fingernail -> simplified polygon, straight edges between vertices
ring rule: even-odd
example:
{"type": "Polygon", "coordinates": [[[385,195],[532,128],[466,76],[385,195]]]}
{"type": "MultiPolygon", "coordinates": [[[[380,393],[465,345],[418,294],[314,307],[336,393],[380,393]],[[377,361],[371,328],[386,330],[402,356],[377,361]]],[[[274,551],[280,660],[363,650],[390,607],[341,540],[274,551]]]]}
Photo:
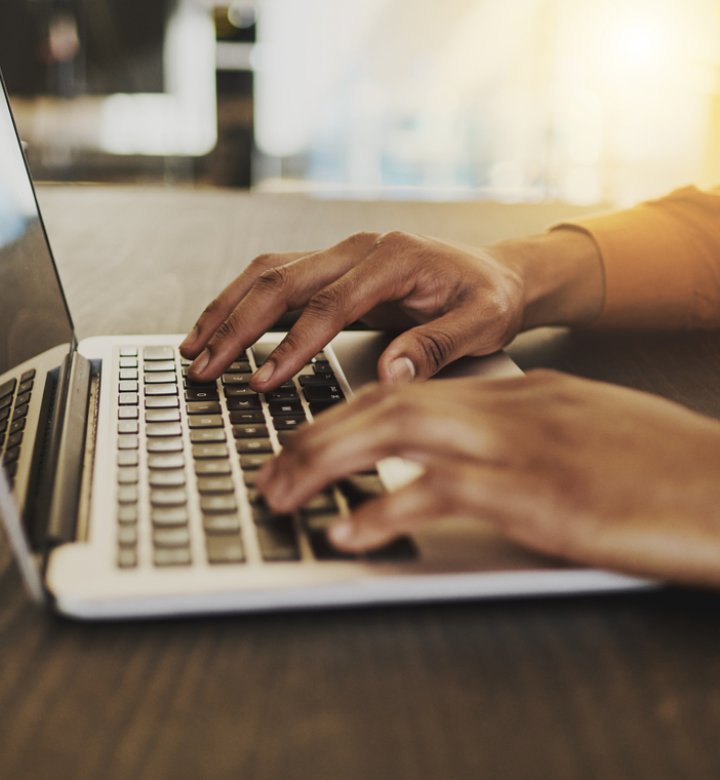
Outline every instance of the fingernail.
{"type": "Polygon", "coordinates": [[[256,372],[250,380],[259,383],[265,383],[270,380],[275,370],[275,363],[268,359],[256,372]]]}
{"type": "Polygon", "coordinates": [[[351,540],[355,534],[355,530],[352,522],[346,520],[338,522],[330,527],[328,531],[331,541],[340,544],[344,544],[351,540]]]}
{"type": "Polygon", "coordinates": [[[210,352],[206,349],[196,358],[190,366],[190,370],[195,373],[200,373],[205,370],[209,363],[210,357],[210,352]]]}
{"type": "Polygon", "coordinates": [[[394,383],[401,384],[412,382],[416,375],[415,366],[408,357],[404,356],[391,361],[389,368],[389,373],[391,378],[394,383]]]}

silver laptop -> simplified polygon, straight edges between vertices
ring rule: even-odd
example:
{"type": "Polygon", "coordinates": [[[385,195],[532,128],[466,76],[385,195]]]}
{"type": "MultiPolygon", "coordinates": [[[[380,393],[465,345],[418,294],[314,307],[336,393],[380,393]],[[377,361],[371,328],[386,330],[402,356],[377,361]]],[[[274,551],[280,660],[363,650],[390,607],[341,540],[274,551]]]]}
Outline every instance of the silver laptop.
{"type": "MultiPolygon", "coordinates": [[[[273,515],[253,485],[258,467],[280,449],[286,436],[375,377],[375,363],[386,342],[380,333],[356,331],[341,333],[290,382],[263,397],[249,389],[248,378],[283,335],[269,334],[239,356],[217,383],[196,386],[186,379],[187,364],[176,349],[182,335],[100,337],[77,342],[3,87],[0,113],[0,516],[32,598],[69,616],[94,619],[524,595],[575,593],[637,587],[638,581],[608,573],[570,567],[531,554],[503,540],[480,521],[460,523],[437,518],[437,523],[372,553],[354,558],[339,553],[328,542],[324,531],[340,513],[418,476],[414,465],[393,459],[330,487],[293,515],[273,515]]],[[[505,354],[458,362],[445,375],[508,376],[520,371],[505,354]]]]}

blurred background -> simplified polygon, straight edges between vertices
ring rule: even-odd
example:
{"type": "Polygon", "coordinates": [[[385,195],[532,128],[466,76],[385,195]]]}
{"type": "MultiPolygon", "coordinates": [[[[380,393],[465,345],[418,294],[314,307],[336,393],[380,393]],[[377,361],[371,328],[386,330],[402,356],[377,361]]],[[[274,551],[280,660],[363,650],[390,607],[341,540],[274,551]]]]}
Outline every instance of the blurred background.
{"type": "Polygon", "coordinates": [[[0,61],[36,179],[55,181],[142,182],[309,192],[328,197],[482,199],[623,205],[687,183],[720,183],[720,0],[225,0],[2,0],[0,7],[0,61]]]}

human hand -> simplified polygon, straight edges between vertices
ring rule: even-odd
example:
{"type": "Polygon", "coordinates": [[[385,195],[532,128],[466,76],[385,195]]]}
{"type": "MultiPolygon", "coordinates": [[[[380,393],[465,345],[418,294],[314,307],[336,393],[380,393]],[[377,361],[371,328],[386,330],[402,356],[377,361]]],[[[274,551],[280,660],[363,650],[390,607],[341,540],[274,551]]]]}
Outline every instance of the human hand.
{"type": "Polygon", "coordinates": [[[352,402],[333,409],[293,435],[281,454],[259,472],[257,484],[274,510],[284,512],[294,510],[327,484],[368,467],[384,457],[401,456],[422,464],[425,474],[407,486],[365,504],[330,530],[331,541],[343,550],[355,552],[373,548],[440,518],[469,517],[492,525],[509,538],[536,551],[589,565],[682,582],[720,586],[720,489],[717,477],[720,425],[678,405],[639,392],[544,371],[517,378],[488,381],[472,379],[438,381],[401,389],[374,385],[358,394],[352,402]]]}
{"type": "Polygon", "coordinates": [[[180,348],[185,357],[194,359],[189,374],[196,382],[214,380],[241,351],[253,343],[285,312],[303,308],[300,318],[250,381],[257,391],[271,390],[293,375],[346,325],[362,318],[369,326],[401,332],[380,356],[377,375],[382,382],[399,383],[428,378],[459,356],[491,354],[509,343],[521,328],[549,322],[576,322],[589,317],[598,307],[603,292],[597,252],[591,239],[576,231],[561,231],[521,242],[509,242],[487,249],[474,249],[398,232],[356,234],[323,252],[261,255],[208,306],[180,348]]]}

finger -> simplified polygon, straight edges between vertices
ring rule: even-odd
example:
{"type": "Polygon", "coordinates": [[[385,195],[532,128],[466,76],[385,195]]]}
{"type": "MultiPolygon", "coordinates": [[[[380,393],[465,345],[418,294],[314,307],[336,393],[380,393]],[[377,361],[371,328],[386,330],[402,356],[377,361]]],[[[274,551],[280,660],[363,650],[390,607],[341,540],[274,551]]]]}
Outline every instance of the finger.
{"type": "MultiPolygon", "coordinates": [[[[326,414],[315,424],[301,429],[288,443],[279,457],[258,475],[258,485],[271,505],[279,511],[289,511],[297,507],[328,483],[342,476],[370,467],[383,458],[400,455],[426,465],[444,457],[470,457],[492,461],[501,458],[497,427],[492,424],[492,412],[489,408],[485,418],[476,412],[474,426],[468,426],[465,408],[440,393],[399,393],[395,391],[384,393],[375,391],[363,405],[348,404],[345,410],[326,414]]],[[[422,391],[428,386],[417,386],[422,391]]]]}
{"type": "Polygon", "coordinates": [[[411,245],[405,246],[376,239],[360,263],[310,297],[302,314],[251,381],[252,386],[259,391],[270,390],[297,373],[313,355],[324,348],[338,332],[383,302],[400,299],[409,293],[413,283],[414,266],[411,260],[415,248],[411,245]]]}
{"type": "MultiPolygon", "coordinates": [[[[373,239],[373,234],[357,234],[329,249],[302,257],[290,263],[269,269],[256,278],[243,298],[219,325],[190,369],[191,377],[197,380],[204,381],[216,378],[241,350],[253,343],[284,313],[304,306],[315,293],[344,274],[364,257],[373,239]]],[[[303,364],[318,351],[303,350],[303,364]]]]}
{"type": "Polygon", "coordinates": [[[181,354],[188,359],[196,358],[209,339],[219,326],[227,317],[240,300],[244,297],[257,278],[269,269],[283,265],[313,253],[301,252],[289,253],[265,254],[254,259],[244,271],[228,285],[224,289],[205,309],[180,346],[181,354]]]}

